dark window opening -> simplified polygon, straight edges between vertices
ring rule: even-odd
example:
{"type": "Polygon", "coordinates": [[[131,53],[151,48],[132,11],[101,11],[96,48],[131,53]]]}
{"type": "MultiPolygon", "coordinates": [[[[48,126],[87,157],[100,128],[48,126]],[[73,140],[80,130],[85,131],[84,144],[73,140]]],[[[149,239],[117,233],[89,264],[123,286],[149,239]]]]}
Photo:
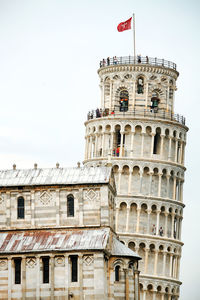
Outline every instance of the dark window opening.
{"type": "Polygon", "coordinates": [[[159,149],[160,139],[160,135],[161,134],[157,133],[156,134],[154,137],[154,141],[153,154],[159,154],[159,150],[161,149],[159,149]]]}
{"type": "Polygon", "coordinates": [[[139,94],[143,94],[144,92],[144,81],[142,77],[139,77],[137,81],[137,93],[139,94]]]}
{"type": "Polygon", "coordinates": [[[120,93],[120,111],[124,112],[128,111],[128,97],[129,99],[128,91],[126,90],[122,90],[120,93]]]}
{"type": "Polygon", "coordinates": [[[67,198],[67,216],[70,217],[74,217],[74,199],[73,195],[68,195],[67,198]]]}
{"type": "Polygon", "coordinates": [[[119,281],[119,279],[120,275],[119,277],[120,266],[116,266],[115,269],[115,281],[119,281]]]}
{"type": "Polygon", "coordinates": [[[42,258],[43,268],[43,283],[49,283],[49,257],[44,257],[42,258]]]}
{"type": "Polygon", "coordinates": [[[71,261],[71,281],[73,282],[77,282],[78,280],[78,256],[74,256],[76,255],[70,257],[71,261]]]}
{"type": "Polygon", "coordinates": [[[21,258],[16,258],[15,260],[14,258],[15,272],[15,284],[21,284],[21,258]]]}
{"type": "Polygon", "coordinates": [[[24,206],[24,199],[23,197],[19,197],[17,200],[17,218],[20,219],[24,219],[24,215],[25,211],[24,206]]]}
{"type": "Polygon", "coordinates": [[[120,146],[121,140],[121,134],[119,129],[117,132],[116,130],[116,134],[117,146],[120,146]]]}
{"type": "Polygon", "coordinates": [[[155,112],[159,111],[158,110],[159,102],[160,101],[158,95],[159,94],[155,92],[152,94],[151,103],[151,109],[155,112]]]}

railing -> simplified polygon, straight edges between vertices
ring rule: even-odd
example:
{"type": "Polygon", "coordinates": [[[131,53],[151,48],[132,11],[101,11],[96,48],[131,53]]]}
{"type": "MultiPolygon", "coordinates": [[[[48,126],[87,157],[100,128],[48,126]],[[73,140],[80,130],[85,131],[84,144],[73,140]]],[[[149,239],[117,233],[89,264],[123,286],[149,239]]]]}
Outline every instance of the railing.
{"type": "Polygon", "coordinates": [[[113,118],[124,117],[128,118],[131,117],[147,118],[158,119],[163,119],[175,121],[180,123],[185,126],[185,119],[186,118],[181,115],[172,113],[173,112],[168,112],[164,110],[158,109],[159,110],[151,109],[143,109],[145,110],[137,109],[130,109],[127,111],[122,111],[121,112],[119,108],[114,110],[104,109],[98,109],[90,111],[87,116],[87,120],[89,120],[104,117],[108,117],[108,116],[113,118]]]}
{"type": "Polygon", "coordinates": [[[135,65],[146,65],[159,66],[169,68],[175,70],[176,70],[176,64],[172,62],[162,59],[156,58],[152,58],[147,56],[145,57],[138,56],[136,57],[132,56],[118,57],[114,56],[116,57],[104,59],[101,61],[100,62],[100,68],[105,67],[112,65],[132,64],[135,65]]]}

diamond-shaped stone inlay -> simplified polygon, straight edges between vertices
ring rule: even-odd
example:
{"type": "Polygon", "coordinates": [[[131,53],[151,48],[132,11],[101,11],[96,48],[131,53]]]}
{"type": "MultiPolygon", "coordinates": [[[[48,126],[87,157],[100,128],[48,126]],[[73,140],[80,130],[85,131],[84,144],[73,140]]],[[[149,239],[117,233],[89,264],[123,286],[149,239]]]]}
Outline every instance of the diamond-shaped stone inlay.
{"type": "Polygon", "coordinates": [[[91,190],[87,191],[86,197],[90,200],[94,200],[97,196],[96,192],[94,190],[90,189],[91,190]]]}
{"type": "Polygon", "coordinates": [[[84,263],[89,266],[90,265],[92,264],[94,260],[93,257],[94,256],[84,256],[84,263]]]}
{"type": "Polygon", "coordinates": [[[48,205],[50,203],[52,196],[51,194],[46,191],[44,191],[40,196],[40,200],[44,205],[48,205]]]}
{"type": "Polygon", "coordinates": [[[27,258],[26,260],[26,264],[28,267],[29,268],[34,268],[36,264],[36,259],[32,257],[31,258],[27,258]]]}

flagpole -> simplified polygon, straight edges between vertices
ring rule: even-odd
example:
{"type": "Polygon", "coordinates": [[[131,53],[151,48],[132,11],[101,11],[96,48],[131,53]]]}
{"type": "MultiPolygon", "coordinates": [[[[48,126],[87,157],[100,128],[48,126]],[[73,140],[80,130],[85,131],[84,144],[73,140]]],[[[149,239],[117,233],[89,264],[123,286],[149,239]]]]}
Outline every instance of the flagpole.
{"type": "Polygon", "coordinates": [[[134,62],[135,64],[136,54],[135,39],[135,15],[133,12],[133,43],[134,57],[134,62]]]}

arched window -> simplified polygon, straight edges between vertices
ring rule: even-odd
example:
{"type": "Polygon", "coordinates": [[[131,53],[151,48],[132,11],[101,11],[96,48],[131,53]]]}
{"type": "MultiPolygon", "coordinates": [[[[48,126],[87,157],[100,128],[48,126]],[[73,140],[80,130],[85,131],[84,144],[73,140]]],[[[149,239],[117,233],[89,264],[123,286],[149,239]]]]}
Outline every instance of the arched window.
{"type": "Polygon", "coordinates": [[[129,97],[128,92],[127,90],[121,90],[120,95],[120,111],[124,111],[122,112],[128,111],[128,101],[129,97]]]}
{"type": "Polygon", "coordinates": [[[67,198],[67,216],[70,217],[74,217],[74,199],[73,195],[68,195],[67,198]]]}
{"type": "Polygon", "coordinates": [[[120,279],[120,267],[118,264],[115,268],[115,281],[119,281],[120,279]]]}
{"type": "Polygon", "coordinates": [[[159,101],[159,96],[157,92],[153,92],[152,94],[151,103],[151,109],[155,112],[157,112],[158,108],[158,106],[160,99],[159,101]]]}
{"type": "Polygon", "coordinates": [[[17,200],[17,218],[20,219],[24,219],[25,210],[24,205],[24,199],[23,197],[19,197],[17,200]]]}
{"type": "Polygon", "coordinates": [[[139,94],[143,94],[144,92],[144,81],[143,77],[139,77],[137,80],[137,93],[139,94]]]}

